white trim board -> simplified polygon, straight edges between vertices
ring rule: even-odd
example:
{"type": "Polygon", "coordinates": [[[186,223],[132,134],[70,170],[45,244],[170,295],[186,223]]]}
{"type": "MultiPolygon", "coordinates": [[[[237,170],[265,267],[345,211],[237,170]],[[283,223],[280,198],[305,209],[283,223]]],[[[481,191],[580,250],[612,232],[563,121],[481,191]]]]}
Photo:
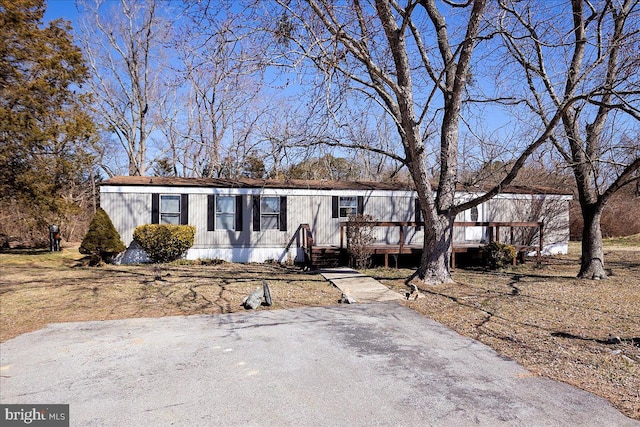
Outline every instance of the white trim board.
{"type": "MultiPolygon", "coordinates": [[[[232,188],[175,186],[111,185],[103,185],[99,188],[101,193],[147,194],[183,194],[250,195],[281,196],[308,196],[312,197],[323,196],[351,196],[355,195],[369,197],[396,197],[413,198],[417,197],[416,191],[390,190],[361,190],[301,189],[255,188],[232,188]]],[[[519,199],[532,200],[542,199],[573,200],[571,195],[552,194],[499,193],[493,199],[519,199]]],[[[476,193],[456,192],[456,198],[469,201],[469,197],[478,197],[484,193],[476,193]]]]}

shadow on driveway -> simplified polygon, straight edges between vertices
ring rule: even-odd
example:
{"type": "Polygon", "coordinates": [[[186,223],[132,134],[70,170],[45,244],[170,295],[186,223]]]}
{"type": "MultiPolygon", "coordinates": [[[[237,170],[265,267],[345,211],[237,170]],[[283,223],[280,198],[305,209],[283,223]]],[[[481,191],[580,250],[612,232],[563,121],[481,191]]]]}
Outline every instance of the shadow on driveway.
{"type": "Polygon", "coordinates": [[[516,363],[502,357],[483,344],[462,336],[396,303],[377,303],[347,306],[265,311],[252,313],[56,324],[1,344],[1,376],[0,399],[2,403],[69,403],[71,426],[259,425],[300,426],[438,425],[639,426],[637,422],[622,415],[602,399],[568,385],[533,376],[516,363]]]}

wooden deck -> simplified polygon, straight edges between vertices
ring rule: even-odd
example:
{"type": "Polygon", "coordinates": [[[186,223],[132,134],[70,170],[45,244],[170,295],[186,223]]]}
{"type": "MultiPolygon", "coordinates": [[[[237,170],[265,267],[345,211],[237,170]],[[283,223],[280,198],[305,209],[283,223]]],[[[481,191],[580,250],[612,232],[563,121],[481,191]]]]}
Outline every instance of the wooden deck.
{"type": "MultiPolygon", "coordinates": [[[[451,260],[450,264],[452,271],[456,266],[456,255],[471,252],[478,251],[488,243],[493,241],[511,244],[516,248],[517,255],[514,264],[519,260],[524,263],[526,253],[536,251],[536,261],[540,265],[543,245],[543,222],[456,222],[453,227],[487,227],[488,242],[453,242],[451,250],[451,260]],[[519,227],[536,228],[540,242],[536,245],[523,244],[514,241],[514,229],[519,227]],[[501,230],[508,230],[509,232],[506,236],[501,235],[501,230]]],[[[314,245],[313,238],[309,225],[303,223],[299,228],[302,232],[302,245],[305,253],[306,263],[313,267],[348,263],[348,251],[346,239],[346,228],[349,224],[343,223],[340,229],[340,246],[326,246],[314,245]]],[[[423,249],[422,244],[405,244],[405,228],[410,227],[425,227],[423,222],[372,222],[371,225],[375,227],[399,227],[399,242],[395,244],[374,244],[369,247],[373,255],[383,255],[385,267],[389,267],[389,256],[398,257],[402,255],[412,255],[421,256],[423,249]]]]}

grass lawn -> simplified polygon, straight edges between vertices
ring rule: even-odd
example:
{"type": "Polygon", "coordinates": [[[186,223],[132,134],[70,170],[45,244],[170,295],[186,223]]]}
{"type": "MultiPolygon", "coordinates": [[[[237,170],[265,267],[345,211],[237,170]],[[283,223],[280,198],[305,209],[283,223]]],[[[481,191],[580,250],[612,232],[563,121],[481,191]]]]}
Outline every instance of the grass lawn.
{"type": "MultiPolygon", "coordinates": [[[[459,269],[452,274],[456,284],[422,287],[424,298],[404,303],[419,312],[450,327],[459,333],[479,340],[492,347],[499,353],[514,359],[535,374],[566,382],[605,398],[630,417],[640,419],[640,235],[605,242],[606,265],[612,278],[602,281],[585,281],[576,279],[580,245],[571,243],[569,255],[546,258],[542,267],[532,263],[495,272],[459,269]]],[[[199,314],[213,314],[242,311],[241,300],[267,278],[275,305],[259,309],[272,309],[337,304],[341,294],[320,276],[273,264],[248,264],[182,265],[178,263],[158,265],[85,267],[76,249],[66,247],[62,252],[34,251],[14,251],[0,254],[0,342],[56,322],[199,314]]],[[[374,269],[365,272],[400,293],[406,293],[404,280],[411,270],[374,269]]]]}
{"type": "Polygon", "coordinates": [[[306,273],[297,268],[290,268],[274,264],[238,264],[226,263],[207,265],[180,264],[142,265],[88,267],[80,260],[84,257],[75,249],[63,249],[63,252],[33,251],[14,251],[0,254],[0,343],[23,333],[43,328],[47,323],[181,315],[226,313],[246,310],[241,306],[242,300],[266,279],[272,295],[273,305],[262,309],[278,309],[302,306],[317,306],[337,304],[342,294],[319,275],[306,273]]]}

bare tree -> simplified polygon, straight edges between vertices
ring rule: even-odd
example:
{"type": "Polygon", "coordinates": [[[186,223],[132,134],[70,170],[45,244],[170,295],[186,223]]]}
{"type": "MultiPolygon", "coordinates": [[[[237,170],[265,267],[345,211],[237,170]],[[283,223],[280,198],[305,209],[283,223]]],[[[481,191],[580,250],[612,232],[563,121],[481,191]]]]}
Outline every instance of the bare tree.
{"type": "Polygon", "coordinates": [[[275,179],[282,179],[287,165],[292,163],[296,160],[290,158],[294,147],[303,139],[299,130],[301,128],[300,119],[295,113],[291,111],[291,105],[281,101],[275,103],[275,107],[266,112],[264,124],[259,135],[265,147],[265,159],[269,168],[268,177],[275,179]]]}
{"type": "MultiPolygon", "coordinates": [[[[167,84],[171,89],[171,97],[162,109],[162,119],[158,127],[169,142],[164,156],[173,160],[178,174],[189,176],[226,177],[249,173],[244,166],[245,160],[252,162],[258,150],[259,140],[256,129],[268,105],[263,96],[263,85],[260,64],[261,52],[244,27],[246,17],[234,10],[233,2],[186,2],[180,21],[175,24],[173,45],[177,55],[172,64],[172,78],[167,84]]],[[[261,168],[253,168],[251,174],[261,168]]]]}
{"type": "Polygon", "coordinates": [[[121,0],[117,3],[87,0],[79,2],[81,37],[85,54],[93,77],[90,83],[91,89],[95,95],[95,111],[107,134],[115,135],[121,147],[126,153],[129,175],[142,175],[147,171],[148,158],[148,139],[154,128],[153,111],[159,99],[162,60],[159,54],[159,49],[165,37],[166,27],[159,15],[157,1],[121,0]]]}
{"type": "MultiPolygon", "coordinates": [[[[505,185],[512,181],[528,156],[547,138],[559,121],[559,114],[535,137],[514,155],[504,179],[489,191],[476,198],[461,203],[456,199],[461,119],[464,108],[473,105],[469,92],[474,53],[479,45],[491,40],[491,34],[487,33],[483,19],[487,13],[485,0],[475,0],[461,3],[430,0],[410,1],[403,6],[394,0],[377,0],[371,4],[355,0],[337,4],[329,0],[279,1],[284,11],[279,19],[273,19],[276,38],[287,40],[282,45],[290,54],[304,57],[323,73],[323,86],[328,93],[328,113],[335,116],[346,95],[360,94],[350,100],[373,99],[395,125],[403,152],[392,152],[380,147],[368,147],[374,151],[381,152],[407,166],[414,184],[427,226],[421,264],[415,275],[425,282],[441,283],[451,281],[449,265],[453,223],[457,214],[493,197],[505,185]],[[433,151],[428,144],[435,132],[440,135],[433,151]],[[449,25],[445,20],[445,15],[454,17],[449,25]],[[432,178],[439,183],[434,189],[432,178]]],[[[342,141],[334,141],[335,146],[340,146],[342,141]]]]}
{"type": "Polygon", "coordinates": [[[514,92],[521,88],[528,92],[520,94],[526,101],[526,106],[538,119],[538,123],[545,125],[561,111],[562,127],[549,138],[574,175],[584,223],[582,238],[582,256],[579,277],[593,279],[606,278],[600,223],[602,212],[607,203],[618,190],[639,180],[637,172],[640,165],[640,142],[627,136],[637,134],[640,117],[640,84],[637,54],[640,44],[640,7],[637,0],[609,1],[593,1],[573,0],[561,3],[502,1],[500,3],[503,13],[499,28],[514,68],[502,64],[503,71],[513,77],[516,72],[523,77],[523,84],[514,84],[514,92]]]}

